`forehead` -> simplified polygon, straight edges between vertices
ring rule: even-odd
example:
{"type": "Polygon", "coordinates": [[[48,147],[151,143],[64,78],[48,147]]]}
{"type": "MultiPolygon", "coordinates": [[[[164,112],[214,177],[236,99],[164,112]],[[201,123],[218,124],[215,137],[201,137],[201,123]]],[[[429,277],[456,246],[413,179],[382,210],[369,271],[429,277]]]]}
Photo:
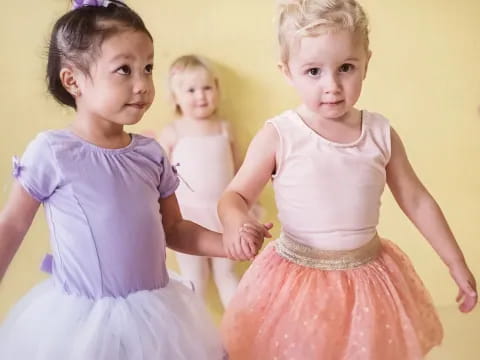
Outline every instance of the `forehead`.
{"type": "Polygon", "coordinates": [[[328,31],[320,35],[315,36],[301,37],[294,40],[291,45],[290,58],[290,62],[297,63],[320,63],[341,62],[350,59],[354,59],[361,60],[367,56],[365,48],[364,40],[361,35],[355,33],[347,30],[339,30],[337,31],[328,31]]]}
{"type": "Polygon", "coordinates": [[[141,31],[125,30],[111,36],[104,40],[101,46],[101,50],[100,57],[107,61],[112,60],[112,61],[118,58],[127,58],[136,59],[140,58],[145,59],[152,59],[154,51],[152,42],[148,35],[141,31]]]}
{"type": "Polygon", "coordinates": [[[211,73],[204,68],[199,66],[181,71],[175,74],[172,78],[172,82],[175,86],[186,87],[193,85],[202,84],[209,84],[214,82],[214,78],[211,73]]]}

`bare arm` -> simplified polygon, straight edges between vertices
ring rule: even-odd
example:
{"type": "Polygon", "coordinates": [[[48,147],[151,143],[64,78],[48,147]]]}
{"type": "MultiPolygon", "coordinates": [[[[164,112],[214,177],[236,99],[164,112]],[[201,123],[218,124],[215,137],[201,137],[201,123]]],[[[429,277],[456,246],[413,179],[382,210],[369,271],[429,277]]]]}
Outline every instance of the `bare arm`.
{"type": "MultiPolygon", "coordinates": [[[[387,181],[394,197],[402,210],[424,236],[448,267],[463,296],[476,297],[476,287],[475,280],[467,266],[462,252],[439,206],[418,178],[413,169],[408,159],[403,145],[400,138],[392,127],[391,132],[391,143],[392,153],[390,161],[387,167],[387,181]]],[[[473,307],[475,303],[469,302],[467,298],[465,308],[473,307]]]]}
{"type": "Polygon", "coordinates": [[[29,195],[18,182],[14,182],[12,190],[5,206],[0,213],[0,281],[3,277],[7,269],[19,247],[24,237],[30,226],[39,207],[40,203],[29,195]]]}
{"type": "Polygon", "coordinates": [[[221,234],[206,229],[195,223],[183,219],[177,201],[175,194],[160,200],[160,209],[162,216],[162,221],[166,236],[167,246],[176,251],[202,256],[217,257],[226,257],[222,241],[221,234]]]}
{"type": "Polygon", "coordinates": [[[270,223],[265,227],[250,217],[248,213],[251,206],[256,201],[262,190],[271,177],[275,170],[275,154],[279,139],[277,134],[272,125],[265,125],[254,138],[250,145],[243,163],[236,175],[225,191],[219,202],[218,209],[220,218],[224,227],[224,241],[228,256],[232,258],[238,258],[242,253],[252,255],[251,250],[244,246],[240,240],[240,232],[243,228],[246,232],[245,237],[248,241],[248,232],[251,236],[249,241],[257,241],[260,236],[263,242],[263,236],[272,237],[268,231],[271,227],[270,223]],[[248,224],[250,231],[246,230],[243,224],[248,224]]]}

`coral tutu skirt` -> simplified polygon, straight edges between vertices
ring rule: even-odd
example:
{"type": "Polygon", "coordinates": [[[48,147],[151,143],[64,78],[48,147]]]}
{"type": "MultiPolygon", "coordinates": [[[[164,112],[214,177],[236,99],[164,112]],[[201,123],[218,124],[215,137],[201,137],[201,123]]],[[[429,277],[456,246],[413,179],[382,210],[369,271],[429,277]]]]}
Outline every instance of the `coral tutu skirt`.
{"type": "Polygon", "coordinates": [[[406,255],[390,241],[376,237],[363,248],[347,251],[324,251],[306,247],[283,237],[270,244],[253,263],[244,276],[234,297],[227,310],[222,323],[222,336],[231,360],[409,360],[422,359],[431,348],[441,342],[443,334],[442,327],[431,301],[430,297],[406,255]]]}
{"type": "Polygon", "coordinates": [[[220,360],[224,358],[224,351],[217,332],[197,296],[189,288],[179,281],[172,279],[166,287],[154,290],[144,290],[133,293],[125,297],[105,297],[96,299],[67,294],[50,279],[31,290],[12,310],[0,328],[0,360],[197,360],[220,360]]]}

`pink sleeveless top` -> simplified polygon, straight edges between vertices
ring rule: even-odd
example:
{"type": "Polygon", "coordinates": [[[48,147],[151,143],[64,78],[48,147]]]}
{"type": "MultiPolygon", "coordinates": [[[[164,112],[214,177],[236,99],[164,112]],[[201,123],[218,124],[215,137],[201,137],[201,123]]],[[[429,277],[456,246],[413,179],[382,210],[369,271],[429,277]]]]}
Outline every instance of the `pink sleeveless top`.
{"type": "Polygon", "coordinates": [[[230,140],[226,124],[222,122],[222,132],[217,135],[195,136],[180,136],[172,152],[171,160],[174,165],[179,164],[177,170],[182,180],[176,192],[177,198],[184,218],[198,223],[214,231],[221,231],[221,226],[217,214],[217,203],[226,187],[234,176],[234,164],[230,140]]]}
{"type": "Polygon", "coordinates": [[[266,122],[275,127],[280,139],[277,155],[277,169],[272,180],[278,212],[284,234],[294,240],[317,248],[331,250],[353,249],[365,244],[375,236],[379,218],[380,199],[386,183],[386,166],[390,158],[390,126],[388,120],[379,114],[362,111],[362,130],[358,139],[348,144],[335,143],[324,138],[306,125],[296,112],[289,110],[266,122]]]}

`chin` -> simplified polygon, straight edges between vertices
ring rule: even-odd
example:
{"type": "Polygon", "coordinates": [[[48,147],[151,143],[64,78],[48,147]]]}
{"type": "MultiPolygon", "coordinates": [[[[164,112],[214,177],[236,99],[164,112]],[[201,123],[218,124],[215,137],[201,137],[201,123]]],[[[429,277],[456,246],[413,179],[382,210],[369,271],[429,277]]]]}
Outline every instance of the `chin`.
{"type": "Polygon", "coordinates": [[[143,116],[143,113],[141,116],[129,118],[128,119],[124,119],[124,121],[121,121],[121,124],[124,125],[134,125],[140,122],[143,116]]]}
{"type": "Polygon", "coordinates": [[[204,111],[206,112],[199,112],[195,114],[195,117],[199,119],[207,119],[213,115],[213,112],[209,111],[208,112],[204,111]]]}

